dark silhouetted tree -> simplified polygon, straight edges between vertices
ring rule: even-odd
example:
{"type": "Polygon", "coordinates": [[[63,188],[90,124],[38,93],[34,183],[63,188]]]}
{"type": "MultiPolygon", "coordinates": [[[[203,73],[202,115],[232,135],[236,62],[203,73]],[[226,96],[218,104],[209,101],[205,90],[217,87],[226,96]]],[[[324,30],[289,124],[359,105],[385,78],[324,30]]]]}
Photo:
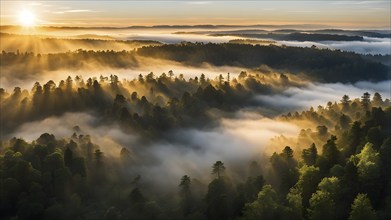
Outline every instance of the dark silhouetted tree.
{"type": "Polygon", "coordinates": [[[317,149],[315,144],[313,142],[310,147],[308,149],[304,149],[302,152],[302,156],[304,163],[310,166],[313,165],[315,165],[317,157],[318,157],[317,149]]]}
{"type": "Polygon", "coordinates": [[[222,173],[225,171],[225,167],[223,162],[219,161],[215,161],[217,162],[212,166],[212,174],[217,174],[217,178],[220,178],[222,173]]]}
{"type": "Polygon", "coordinates": [[[184,175],[181,179],[179,186],[180,188],[181,206],[183,215],[186,216],[190,214],[192,210],[192,197],[190,188],[191,184],[191,180],[189,176],[188,175],[184,175]]]}
{"type": "Polygon", "coordinates": [[[361,104],[364,109],[364,110],[368,110],[370,106],[371,103],[370,98],[370,94],[367,92],[365,92],[361,97],[361,104]]]}

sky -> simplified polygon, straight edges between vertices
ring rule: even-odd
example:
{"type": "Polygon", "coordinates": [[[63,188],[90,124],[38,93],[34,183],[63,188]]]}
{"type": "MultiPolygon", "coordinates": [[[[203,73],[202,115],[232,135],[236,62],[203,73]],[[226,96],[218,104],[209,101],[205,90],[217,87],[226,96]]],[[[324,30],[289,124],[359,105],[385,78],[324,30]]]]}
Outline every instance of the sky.
{"type": "Polygon", "coordinates": [[[390,28],[391,22],[391,10],[390,1],[272,1],[128,1],[69,1],[65,0],[59,1],[7,1],[1,0],[1,25],[21,25],[20,17],[21,11],[27,11],[34,15],[35,25],[44,26],[109,26],[158,25],[175,25],[220,24],[245,25],[262,24],[271,25],[294,24],[305,24],[324,25],[333,27],[372,28],[390,28]]]}

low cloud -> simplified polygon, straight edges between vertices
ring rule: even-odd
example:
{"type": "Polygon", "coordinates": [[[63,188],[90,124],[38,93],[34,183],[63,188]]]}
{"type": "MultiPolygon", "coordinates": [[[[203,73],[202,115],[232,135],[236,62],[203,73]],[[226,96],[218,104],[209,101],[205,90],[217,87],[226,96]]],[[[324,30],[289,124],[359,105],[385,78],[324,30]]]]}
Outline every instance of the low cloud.
{"type": "Polygon", "coordinates": [[[97,11],[88,9],[69,9],[71,10],[56,11],[52,13],[57,14],[73,13],[92,13],[99,12],[101,11],[97,11]]]}

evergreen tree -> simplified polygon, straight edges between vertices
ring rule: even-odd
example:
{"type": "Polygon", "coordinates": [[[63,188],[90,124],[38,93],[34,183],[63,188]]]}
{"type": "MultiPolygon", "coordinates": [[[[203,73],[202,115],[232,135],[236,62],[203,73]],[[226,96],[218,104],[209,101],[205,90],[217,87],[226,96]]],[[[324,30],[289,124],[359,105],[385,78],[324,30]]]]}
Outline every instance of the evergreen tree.
{"type": "Polygon", "coordinates": [[[225,171],[225,167],[223,162],[219,161],[215,161],[217,162],[213,165],[212,174],[217,174],[217,178],[220,178],[222,173],[225,171]]]}
{"type": "Polygon", "coordinates": [[[360,194],[362,193],[358,194],[356,198],[355,198],[351,208],[352,208],[351,212],[350,213],[349,220],[375,220],[377,219],[375,209],[374,211],[372,207],[369,199],[366,194],[360,194]]]}

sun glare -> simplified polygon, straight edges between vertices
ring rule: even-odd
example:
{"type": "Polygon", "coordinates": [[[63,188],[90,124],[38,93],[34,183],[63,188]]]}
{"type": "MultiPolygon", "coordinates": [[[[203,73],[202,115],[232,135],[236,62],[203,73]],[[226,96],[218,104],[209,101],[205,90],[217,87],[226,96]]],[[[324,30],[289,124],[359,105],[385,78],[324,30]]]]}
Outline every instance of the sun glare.
{"type": "Polygon", "coordinates": [[[29,26],[34,26],[35,24],[35,17],[33,13],[29,11],[25,10],[23,11],[21,11],[19,15],[19,22],[22,24],[20,25],[31,27],[29,26]]]}

